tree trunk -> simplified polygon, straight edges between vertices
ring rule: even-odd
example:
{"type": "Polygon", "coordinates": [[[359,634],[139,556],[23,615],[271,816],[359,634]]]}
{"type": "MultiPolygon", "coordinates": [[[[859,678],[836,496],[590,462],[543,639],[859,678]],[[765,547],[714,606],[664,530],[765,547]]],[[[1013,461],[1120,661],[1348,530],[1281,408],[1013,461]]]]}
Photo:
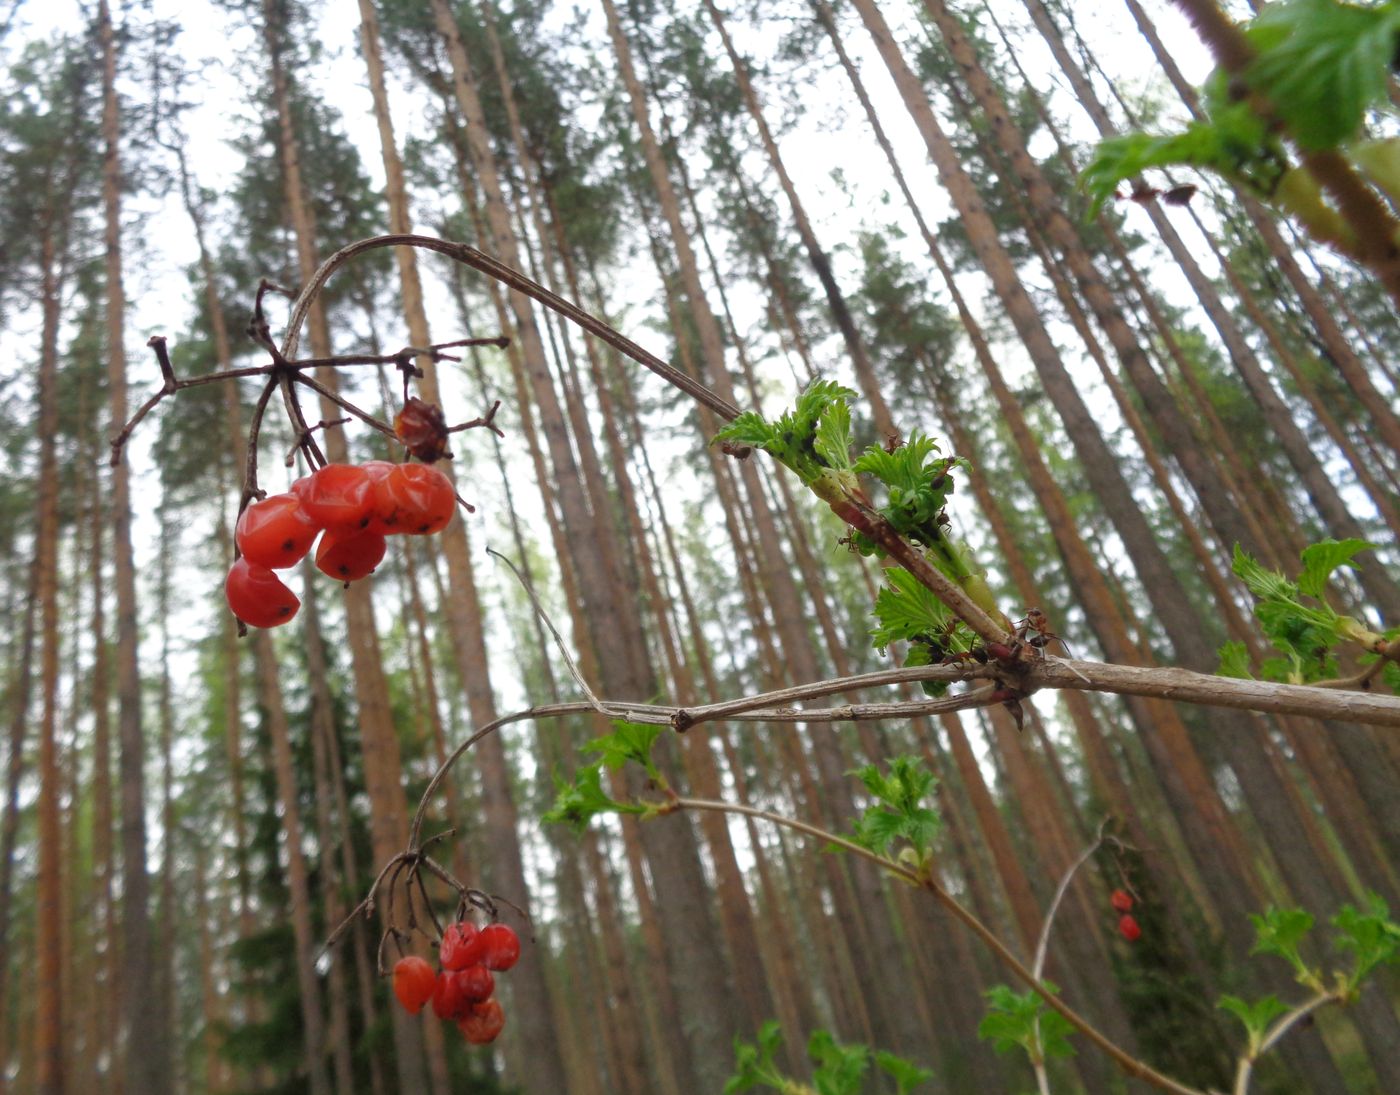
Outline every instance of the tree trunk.
{"type": "MultiPolygon", "coordinates": [[[[119,720],[123,886],[122,919],[123,934],[120,1018],[125,1081],[131,1090],[158,1095],[170,1089],[170,1063],[166,1032],[158,1026],[159,1016],[139,989],[146,979],[150,963],[149,884],[146,861],[144,753],[139,665],[139,634],[131,528],[130,472],[124,448],[112,474],[113,559],[117,604],[117,681],[119,720]]],[[[106,329],[112,432],[114,436],[125,424],[128,414],[124,336],[125,300],[123,283],[120,212],[121,177],[119,104],[116,92],[116,48],[108,0],[98,0],[98,32],[103,52],[103,194],[106,290],[106,329]]]]}
{"type": "Polygon", "coordinates": [[[37,824],[38,859],[35,902],[37,918],[34,960],[34,1088],[38,1095],[59,1095],[69,1088],[64,1071],[68,1033],[65,1023],[61,976],[64,930],[62,911],[62,840],[60,816],[61,775],[56,736],[57,725],[59,660],[58,580],[59,492],[57,442],[59,423],[57,384],[61,286],[56,236],[60,229],[52,208],[41,225],[43,314],[38,375],[38,430],[40,446],[37,490],[38,506],[35,546],[36,593],[40,617],[40,701],[37,824]]]}

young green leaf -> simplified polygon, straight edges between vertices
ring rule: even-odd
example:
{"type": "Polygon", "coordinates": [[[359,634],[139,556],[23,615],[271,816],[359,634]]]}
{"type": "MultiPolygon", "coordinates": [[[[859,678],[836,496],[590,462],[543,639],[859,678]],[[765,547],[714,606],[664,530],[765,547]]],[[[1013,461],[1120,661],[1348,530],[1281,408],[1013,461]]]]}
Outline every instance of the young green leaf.
{"type": "Polygon", "coordinates": [[[1266,5],[1245,31],[1258,54],[1245,75],[1248,83],[1266,97],[1300,145],[1314,149],[1332,147],[1355,136],[1369,108],[1385,101],[1400,25],[1400,4],[1361,5],[1327,0],[1287,0],[1266,5]]]}
{"type": "MultiPolygon", "coordinates": [[[[1012,1052],[1019,1047],[1036,1063],[1042,1063],[1050,1058],[1074,1055],[1074,1050],[1067,1037],[1075,1029],[1063,1016],[1049,1008],[1033,990],[1018,994],[1005,985],[996,985],[986,991],[990,1009],[979,1025],[978,1036],[985,1040],[990,1040],[998,1053],[1012,1052]]],[[[1047,981],[1045,986],[1053,992],[1059,991],[1047,981]]]]}
{"type": "Polygon", "coordinates": [[[954,617],[944,604],[908,571],[901,568],[889,568],[884,572],[888,584],[877,593],[874,611],[879,623],[872,631],[873,642],[882,651],[894,641],[921,639],[929,641],[942,634],[954,617]]]}
{"type": "Polygon", "coordinates": [[[826,1030],[813,1031],[808,1044],[808,1055],[814,1064],[813,1083],[820,1095],[862,1095],[864,1074],[868,1071],[871,1052],[866,1045],[840,1045],[826,1030]]]}
{"type": "Polygon", "coordinates": [[[937,779],[916,757],[895,757],[890,761],[888,774],[883,774],[872,764],[854,772],[877,801],[852,822],[854,842],[880,855],[888,855],[897,840],[904,840],[914,851],[921,864],[931,857],[942,824],[937,813],[924,804],[937,779]]]}
{"type": "Polygon", "coordinates": [[[1220,647],[1218,652],[1220,660],[1216,675],[1244,679],[1252,679],[1248,649],[1244,643],[1239,641],[1228,641],[1220,647]]]}
{"type": "Polygon", "coordinates": [[[1302,940],[1314,924],[1314,917],[1304,909],[1270,907],[1263,915],[1251,914],[1250,918],[1256,930],[1256,941],[1250,954],[1272,954],[1282,958],[1292,965],[1300,980],[1306,980],[1315,976],[1302,958],[1299,949],[1302,940]]]}
{"type": "Polygon", "coordinates": [[[1330,921],[1338,934],[1334,939],[1334,945],[1353,952],[1354,958],[1353,968],[1346,981],[1353,991],[1379,965],[1400,961],[1400,926],[1390,916],[1386,902],[1376,894],[1370,892],[1367,896],[1368,909],[1362,912],[1350,905],[1344,906],[1330,921]]]}
{"type": "Polygon", "coordinates": [[[582,833],[597,815],[609,813],[643,813],[645,808],[637,804],[619,802],[611,798],[601,786],[601,761],[579,768],[572,783],[556,775],[556,801],[554,806],[543,815],[543,822],[569,824],[577,833],[582,833]]]}
{"type": "Polygon", "coordinates": [[[879,1068],[894,1079],[897,1086],[897,1095],[905,1095],[918,1085],[933,1080],[934,1074],[932,1070],[922,1068],[888,1051],[877,1051],[874,1057],[879,1068]]]}
{"type": "Polygon", "coordinates": [[[1355,566],[1351,561],[1356,554],[1376,546],[1368,541],[1352,538],[1341,541],[1327,539],[1311,545],[1304,550],[1301,555],[1303,570],[1298,579],[1297,586],[1302,593],[1320,600],[1324,597],[1328,581],[1333,572],[1340,566],[1355,566]]]}
{"type": "Polygon", "coordinates": [[[1246,1028],[1248,1033],[1250,1050],[1254,1051],[1262,1041],[1272,1020],[1288,1012],[1289,1008],[1272,994],[1251,1003],[1233,995],[1222,995],[1217,1006],[1236,1016],[1246,1028]]]}
{"type": "Polygon", "coordinates": [[[850,452],[851,438],[851,419],[849,406],[844,399],[838,399],[829,403],[820,417],[816,428],[815,447],[818,454],[829,467],[841,471],[849,471],[852,467],[850,452]]]}
{"type": "Polygon", "coordinates": [[[614,733],[597,738],[581,747],[586,751],[599,754],[601,762],[611,769],[622,768],[629,760],[643,765],[655,780],[658,776],[651,758],[651,749],[665,728],[658,725],[633,723],[622,720],[614,720],[614,733]]]}

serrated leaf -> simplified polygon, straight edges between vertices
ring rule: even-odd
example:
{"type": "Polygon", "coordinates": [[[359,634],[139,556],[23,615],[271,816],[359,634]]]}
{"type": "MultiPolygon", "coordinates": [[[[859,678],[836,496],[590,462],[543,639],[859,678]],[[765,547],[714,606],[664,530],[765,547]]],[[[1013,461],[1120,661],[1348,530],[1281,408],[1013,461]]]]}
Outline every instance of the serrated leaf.
{"type": "Polygon", "coordinates": [[[601,762],[614,771],[630,760],[651,768],[651,749],[665,728],[658,725],[632,723],[622,720],[614,720],[614,732],[585,743],[582,748],[586,751],[599,754],[601,762]]]}
{"type": "Polygon", "coordinates": [[[852,840],[879,855],[888,855],[896,841],[903,840],[917,853],[921,863],[931,854],[941,828],[941,821],[936,812],[923,803],[937,780],[917,757],[895,757],[890,761],[888,773],[883,773],[874,765],[865,766],[854,773],[861,779],[867,790],[877,801],[852,822],[852,840]]]}
{"type": "Polygon", "coordinates": [[[888,1051],[877,1051],[875,1058],[878,1067],[895,1080],[897,1087],[897,1095],[904,1095],[920,1084],[932,1080],[935,1073],[929,1069],[922,1068],[888,1051]]]}
{"type": "Polygon", "coordinates": [[[1139,176],[1148,169],[1182,166],[1215,171],[1233,180],[1249,182],[1254,188],[1267,195],[1284,164],[1264,122],[1244,103],[1225,101],[1215,104],[1208,119],[1192,122],[1181,132],[1170,134],[1132,133],[1100,141],[1090,162],[1081,172],[1079,184],[1092,200],[1089,218],[1095,217],[1123,181],[1139,176]]]}
{"type": "Polygon", "coordinates": [[[1378,966],[1400,960],[1400,925],[1390,918],[1388,906],[1377,894],[1368,893],[1368,910],[1361,911],[1350,905],[1344,906],[1330,921],[1337,933],[1334,942],[1336,946],[1352,951],[1354,955],[1354,967],[1347,980],[1354,988],[1378,966]]]}
{"type": "Polygon", "coordinates": [[[817,1030],[810,1036],[807,1054],[814,1064],[813,1083],[820,1095],[860,1095],[863,1087],[863,1078],[868,1069],[871,1052],[868,1047],[861,1045],[840,1045],[826,1030],[817,1030]]]}
{"type": "Polygon", "coordinates": [[[748,411],[741,414],[717,432],[712,443],[726,441],[736,445],[743,445],[766,449],[773,442],[775,435],[773,428],[758,412],[748,411]]]}
{"type": "Polygon", "coordinates": [[[1300,977],[1308,974],[1309,970],[1299,951],[1300,943],[1314,924],[1314,916],[1300,908],[1284,908],[1270,907],[1263,915],[1251,914],[1250,918],[1256,930],[1256,941],[1250,954],[1272,954],[1287,960],[1300,977]]]}
{"type": "Polygon", "coordinates": [[[944,604],[908,571],[901,568],[890,568],[885,571],[886,584],[877,595],[873,611],[879,622],[871,633],[876,647],[882,651],[892,642],[927,637],[931,639],[940,634],[954,617],[944,604]]]}
{"type": "Polygon", "coordinates": [[[1351,561],[1357,553],[1377,546],[1365,540],[1352,538],[1340,541],[1328,539],[1308,546],[1301,554],[1303,569],[1297,581],[1298,590],[1306,595],[1319,599],[1324,597],[1328,581],[1333,572],[1340,566],[1355,566],[1351,561]]]}
{"type": "Polygon", "coordinates": [[[619,802],[611,798],[603,788],[601,782],[601,761],[579,768],[572,782],[556,776],[556,804],[542,816],[544,823],[565,823],[579,833],[585,830],[595,816],[608,813],[641,813],[643,808],[637,805],[619,802]]]}
{"type": "Polygon", "coordinates": [[[1232,570],[1256,597],[1262,599],[1296,600],[1298,588],[1281,573],[1265,567],[1236,544],[1234,551],[1232,570]]]}
{"type": "Polygon", "coordinates": [[[1290,1009],[1275,996],[1271,994],[1251,1003],[1239,997],[1227,994],[1222,996],[1218,1002],[1218,1007],[1236,1016],[1247,1029],[1251,1046],[1257,1045],[1263,1038],[1272,1021],[1285,1013],[1290,1009]]]}
{"type": "MultiPolygon", "coordinates": [[[[1074,1050],[1067,1037],[1075,1029],[1063,1016],[1049,1008],[1037,994],[1029,990],[1018,994],[1005,985],[996,985],[984,993],[989,1001],[989,1012],[978,1025],[979,1038],[992,1041],[997,1053],[1011,1052],[1019,1047],[1035,1060],[1074,1055],[1074,1050]]],[[[1045,987],[1054,993],[1057,989],[1046,981],[1045,987]]]]}
{"type": "Polygon", "coordinates": [[[816,428],[815,447],[818,454],[831,468],[844,471],[851,470],[852,465],[850,453],[851,437],[851,419],[849,406],[843,398],[830,403],[821,415],[816,428]]]}
{"type": "Polygon", "coordinates": [[[1325,0],[1288,0],[1266,5],[1245,31],[1257,54],[1244,76],[1249,85],[1264,94],[1300,145],[1314,149],[1330,147],[1349,139],[1360,127],[1368,108],[1386,99],[1400,13],[1395,4],[1368,6],[1325,0]]]}
{"type": "Polygon", "coordinates": [[[1244,679],[1252,679],[1250,659],[1247,646],[1241,641],[1228,641],[1221,646],[1218,651],[1220,662],[1216,672],[1219,676],[1244,679]]]}

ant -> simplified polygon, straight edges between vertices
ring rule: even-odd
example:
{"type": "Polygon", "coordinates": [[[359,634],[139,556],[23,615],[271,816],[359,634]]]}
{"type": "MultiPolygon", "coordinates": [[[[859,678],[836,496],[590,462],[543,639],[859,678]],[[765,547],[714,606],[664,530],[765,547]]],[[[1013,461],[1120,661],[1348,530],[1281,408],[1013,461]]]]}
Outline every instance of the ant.
{"type": "Polygon", "coordinates": [[[1017,623],[1015,633],[1016,640],[1042,651],[1051,640],[1058,641],[1069,655],[1073,657],[1069,647],[1065,640],[1050,630],[1048,618],[1043,611],[1036,607],[1027,608],[1026,616],[1017,623]]]}

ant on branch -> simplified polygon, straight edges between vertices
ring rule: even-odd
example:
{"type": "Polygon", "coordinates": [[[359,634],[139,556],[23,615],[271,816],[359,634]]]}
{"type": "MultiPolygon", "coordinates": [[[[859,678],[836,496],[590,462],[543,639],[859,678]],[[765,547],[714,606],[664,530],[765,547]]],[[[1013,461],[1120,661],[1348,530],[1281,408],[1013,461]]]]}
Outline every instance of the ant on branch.
{"type": "Polygon", "coordinates": [[[1015,625],[1015,637],[1017,642],[1034,648],[1043,653],[1044,649],[1052,640],[1060,643],[1072,658],[1070,649],[1064,639],[1050,630],[1049,619],[1043,611],[1036,607],[1027,608],[1026,616],[1015,625]]]}

